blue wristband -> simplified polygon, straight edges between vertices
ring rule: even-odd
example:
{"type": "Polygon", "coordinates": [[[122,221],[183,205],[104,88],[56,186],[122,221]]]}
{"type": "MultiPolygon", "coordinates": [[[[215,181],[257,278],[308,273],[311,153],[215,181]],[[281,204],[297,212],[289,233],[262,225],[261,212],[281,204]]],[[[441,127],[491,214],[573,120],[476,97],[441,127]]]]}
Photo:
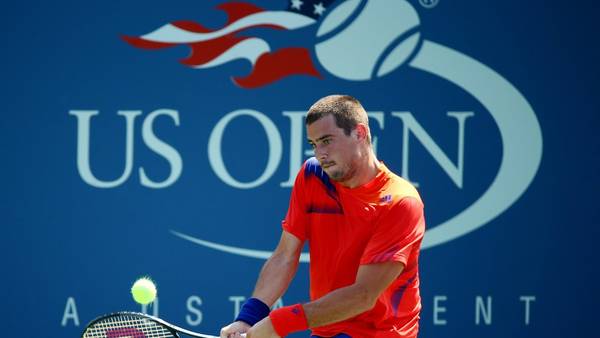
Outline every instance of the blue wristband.
{"type": "Polygon", "coordinates": [[[252,326],[264,318],[268,316],[270,312],[270,308],[265,303],[260,300],[256,298],[249,298],[243,305],[238,316],[234,321],[242,321],[252,326]]]}

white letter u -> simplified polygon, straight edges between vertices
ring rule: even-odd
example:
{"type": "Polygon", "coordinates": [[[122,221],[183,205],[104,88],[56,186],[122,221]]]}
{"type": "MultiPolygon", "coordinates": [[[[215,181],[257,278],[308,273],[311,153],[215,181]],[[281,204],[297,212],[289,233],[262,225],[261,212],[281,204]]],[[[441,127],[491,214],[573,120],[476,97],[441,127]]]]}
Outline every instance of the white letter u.
{"type": "Polygon", "coordinates": [[[124,171],[118,179],[111,181],[102,181],[97,179],[93,174],[90,168],[89,154],[90,144],[90,121],[92,117],[99,114],[99,111],[87,110],[71,110],[68,114],[76,116],[78,121],[77,142],[77,165],[80,176],[85,182],[92,186],[99,188],[112,188],[118,186],[128,179],[131,173],[133,164],[133,144],[134,122],[136,117],[142,113],[141,111],[119,111],[118,115],[124,116],[126,120],[126,158],[124,171]]]}

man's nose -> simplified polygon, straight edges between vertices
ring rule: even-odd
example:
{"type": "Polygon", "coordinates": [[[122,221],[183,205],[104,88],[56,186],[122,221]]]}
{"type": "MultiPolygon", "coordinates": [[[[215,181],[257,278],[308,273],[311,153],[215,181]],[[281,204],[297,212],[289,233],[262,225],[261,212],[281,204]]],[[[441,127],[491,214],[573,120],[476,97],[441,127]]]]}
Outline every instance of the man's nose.
{"type": "Polygon", "coordinates": [[[327,158],[327,153],[328,152],[324,151],[323,147],[318,146],[314,148],[315,156],[318,160],[323,160],[327,158]]]}

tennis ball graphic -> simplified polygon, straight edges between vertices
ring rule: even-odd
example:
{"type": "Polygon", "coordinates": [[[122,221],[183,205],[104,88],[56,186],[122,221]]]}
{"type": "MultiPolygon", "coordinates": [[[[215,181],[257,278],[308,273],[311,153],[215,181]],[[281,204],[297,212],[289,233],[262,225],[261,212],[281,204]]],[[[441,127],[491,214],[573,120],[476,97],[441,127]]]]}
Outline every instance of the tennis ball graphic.
{"type": "Polygon", "coordinates": [[[342,2],[330,11],[321,24],[317,32],[316,56],[321,64],[327,71],[336,76],[348,80],[368,80],[386,75],[401,66],[412,54],[419,42],[420,34],[417,30],[420,23],[419,17],[415,9],[406,0],[348,0],[342,2]]]}

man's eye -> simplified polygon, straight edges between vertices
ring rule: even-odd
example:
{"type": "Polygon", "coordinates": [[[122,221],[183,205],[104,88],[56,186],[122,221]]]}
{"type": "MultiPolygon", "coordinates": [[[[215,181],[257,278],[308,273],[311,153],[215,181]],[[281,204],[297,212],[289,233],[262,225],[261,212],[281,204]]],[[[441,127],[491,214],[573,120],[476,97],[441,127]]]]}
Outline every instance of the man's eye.
{"type": "Polygon", "coordinates": [[[326,145],[330,144],[330,140],[328,139],[326,139],[321,142],[325,145],[326,145]]]}
{"type": "Polygon", "coordinates": [[[314,148],[315,150],[316,146],[314,143],[309,143],[309,144],[313,150],[314,148]]]}

